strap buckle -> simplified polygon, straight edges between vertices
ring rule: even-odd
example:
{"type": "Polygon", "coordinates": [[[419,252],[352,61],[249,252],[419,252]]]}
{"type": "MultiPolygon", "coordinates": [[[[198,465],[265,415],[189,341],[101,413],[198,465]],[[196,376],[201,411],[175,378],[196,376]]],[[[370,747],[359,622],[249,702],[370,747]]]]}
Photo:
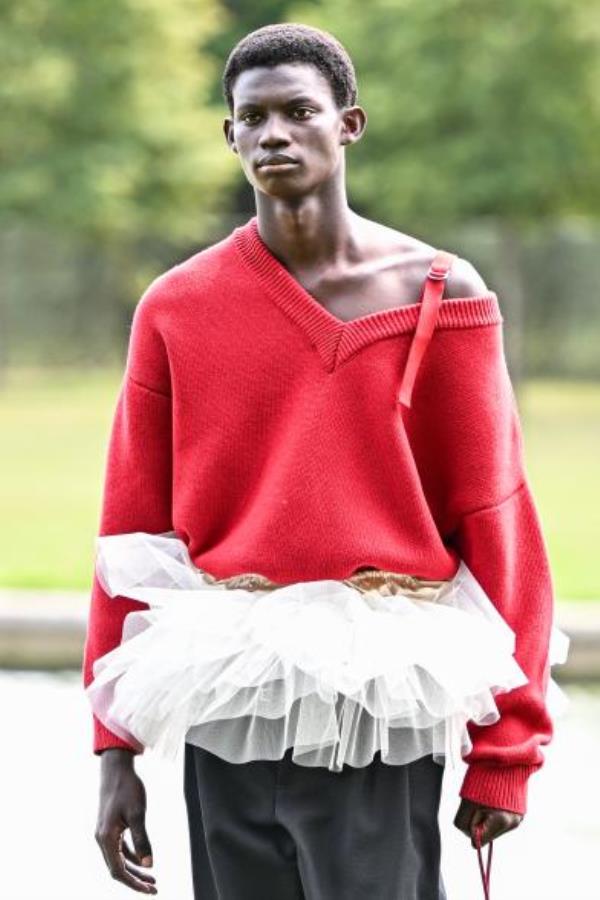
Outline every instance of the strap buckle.
{"type": "Polygon", "coordinates": [[[436,266],[432,264],[429,270],[427,277],[433,280],[447,280],[449,273],[449,267],[436,266]]]}

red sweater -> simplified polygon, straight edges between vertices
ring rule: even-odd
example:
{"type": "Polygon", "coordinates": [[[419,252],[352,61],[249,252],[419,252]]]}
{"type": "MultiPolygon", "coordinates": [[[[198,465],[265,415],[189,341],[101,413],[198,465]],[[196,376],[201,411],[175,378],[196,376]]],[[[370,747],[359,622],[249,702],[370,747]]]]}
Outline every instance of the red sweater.
{"type": "MultiPolygon", "coordinates": [[[[219,577],[257,571],[278,582],[349,577],[358,567],[373,566],[434,579],[451,579],[461,556],[516,634],[516,658],[530,682],[495,698],[502,718],[491,726],[468,725],[473,745],[460,795],[476,802],[525,813],[528,777],[545,762],[541,746],[550,742],[554,727],[543,697],[549,677],[548,649],[553,615],[553,588],[546,547],[524,466],[521,426],[503,349],[503,321],[496,294],[441,301],[427,349],[412,380],[412,404],[397,401],[422,302],[379,311],[343,323],[306,291],[260,239],[256,215],[229,235],[163,273],[150,284],[134,310],[127,360],[108,445],[99,534],[176,531],[187,544],[192,562],[219,577]]],[[[124,597],[108,598],[94,576],[83,665],[84,687],[92,680],[92,662],[119,643],[124,615],[145,605],[124,597]]],[[[129,745],[106,729],[94,716],[94,752],[129,745]]]]}

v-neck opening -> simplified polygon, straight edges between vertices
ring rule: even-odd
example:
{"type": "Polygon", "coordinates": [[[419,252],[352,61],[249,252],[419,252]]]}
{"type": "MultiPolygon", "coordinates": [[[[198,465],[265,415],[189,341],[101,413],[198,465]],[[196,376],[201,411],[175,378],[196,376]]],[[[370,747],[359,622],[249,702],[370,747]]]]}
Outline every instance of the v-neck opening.
{"type": "MultiPolygon", "coordinates": [[[[272,252],[259,235],[257,216],[253,216],[245,224],[233,230],[234,243],[247,267],[256,275],[267,294],[294,323],[305,332],[329,372],[334,370],[361,348],[381,339],[412,332],[416,328],[421,307],[421,301],[374,311],[347,321],[341,320],[332,313],[306,289],[272,252]]],[[[488,324],[502,320],[495,292],[490,291],[477,297],[442,299],[439,310],[439,326],[459,327],[470,324],[488,324]]]]}

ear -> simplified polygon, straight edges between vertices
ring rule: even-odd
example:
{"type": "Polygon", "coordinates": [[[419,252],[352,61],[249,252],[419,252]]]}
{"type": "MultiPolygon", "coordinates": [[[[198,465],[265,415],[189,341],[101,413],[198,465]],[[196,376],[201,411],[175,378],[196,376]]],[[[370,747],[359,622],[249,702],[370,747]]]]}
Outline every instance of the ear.
{"type": "Polygon", "coordinates": [[[223,122],[223,129],[225,136],[225,138],[231,150],[235,153],[237,153],[237,149],[235,145],[234,138],[234,134],[233,121],[230,117],[226,117],[223,122]]]}
{"type": "Polygon", "coordinates": [[[355,106],[346,108],[343,112],[342,117],[342,121],[341,144],[350,144],[359,140],[366,129],[367,121],[367,116],[365,110],[361,107],[357,105],[355,106]]]}

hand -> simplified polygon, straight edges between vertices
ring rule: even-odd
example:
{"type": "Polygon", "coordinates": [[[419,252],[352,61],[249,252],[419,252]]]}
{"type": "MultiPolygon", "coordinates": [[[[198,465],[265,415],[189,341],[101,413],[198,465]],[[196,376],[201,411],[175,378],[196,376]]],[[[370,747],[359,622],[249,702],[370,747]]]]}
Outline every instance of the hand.
{"type": "Polygon", "coordinates": [[[101,753],[101,784],[99,810],[95,838],[101,849],[107,866],[113,878],[123,883],[134,890],[151,894],[157,894],[154,875],[137,869],[133,864],[152,866],[152,851],[145,827],[146,795],[144,786],[133,765],[133,752],[120,748],[108,748],[101,753]],[[133,851],[125,841],[122,833],[127,827],[130,831],[134,847],[133,851]]]}
{"type": "Polygon", "coordinates": [[[511,811],[479,804],[462,797],[453,824],[471,839],[471,846],[476,849],[475,834],[475,827],[483,822],[481,832],[481,843],[482,847],[502,834],[516,828],[523,819],[523,815],[511,811]]]}

